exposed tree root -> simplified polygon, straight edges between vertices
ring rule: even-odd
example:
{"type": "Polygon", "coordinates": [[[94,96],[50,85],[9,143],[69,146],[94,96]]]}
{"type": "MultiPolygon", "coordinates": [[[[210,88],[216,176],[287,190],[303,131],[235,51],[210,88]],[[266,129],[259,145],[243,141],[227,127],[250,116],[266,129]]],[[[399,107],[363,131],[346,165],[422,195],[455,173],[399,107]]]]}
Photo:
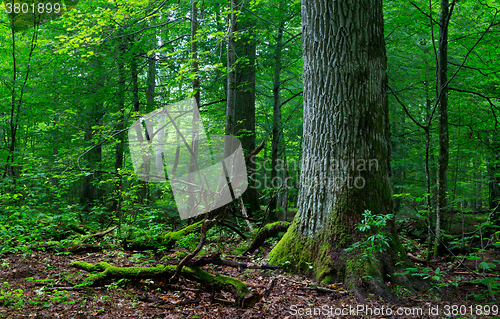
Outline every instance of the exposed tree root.
{"type": "MultiPolygon", "coordinates": [[[[183,267],[180,275],[185,278],[199,282],[206,288],[211,291],[216,290],[222,290],[227,291],[233,294],[236,304],[240,307],[251,307],[261,299],[261,295],[250,291],[246,285],[237,279],[217,274],[213,275],[205,271],[195,267],[183,267]]],[[[84,281],[87,283],[95,283],[105,279],[114,278],[151,278],[160,276],[163,277],[171,277],[177,269],[177,265],[164,265],[160,264],[153,267],[116,267],[106,262],[100,262],[96,264],[92,264],[81,261],[74,261],[71,266],[91,272],[99,272],[90,276],[84,281]]]]}
{"type": "Polygon", "coordinates": [[[196,231],[202,227],[203,220],[195,223],[187,226],[180,230],[174,232],[170,232],[160,236],[156,237],[143,237],[133,240],[127,240],[123,243],[124,247],[128,249],[139,250],[148,250],[155,249],[159,247],[165,247],[168,249],[172,248],[175,244],[178,241],[188,234],[196,231]]]}
{"type": "Polygon", "coordinates": [[[249,247],[247,248],[243,254],[251,254],[263,244],[268,238],[277,237],[280,232],[286,232],[291,222],[281,221],[277,222],[271,223],[266,225],[259,230],[258,231],[249,247]]]}

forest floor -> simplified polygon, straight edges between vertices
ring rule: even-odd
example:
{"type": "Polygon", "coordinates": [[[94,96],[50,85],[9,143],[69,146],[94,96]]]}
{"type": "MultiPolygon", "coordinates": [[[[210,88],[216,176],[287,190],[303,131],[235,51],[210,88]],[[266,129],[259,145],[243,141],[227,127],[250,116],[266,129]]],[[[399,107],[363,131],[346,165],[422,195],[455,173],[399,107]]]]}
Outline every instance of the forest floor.
{"type": "MultiPolygon", "coordinates": [[[[0,318],[220,318],[451,318],[494,318],[493,314],[483,315],[488,309],[495,310],[490,297],[475,302],[473,295],[484,293],[485,287],[466,282],[472,279],[471,275],[456,263],[442,262],[429,267],[429,275],[437,276],[441,284],[418,294],[411,294],[394,286],[398,299],[389,301],[374,294],[361,303],[340,285],[329,286],[330,292],[321,292],[310,280],[281,271],[250,269],[239,271],[231,267],[208,265],[203,268],[207,271],[235,277],[246,283],[251,291],[261,293],[272,286],[270,292],[251,308],[241,309],[227,303],[231,296],[225,293],[212,296],[209,292],[199,289],[195,282],[185,281],[175,287],[165,283],[167,278],[155,278],[138,280],[120,279],[108,280],[95,287],[73,287],[74,283],[82,280],[88,273],[69,266],[72,261],[79,260],[94,263],[105,261],[121,266],[146,266],[161,263],[164,256],[147,252],[125,251],[116,248],[98,252],[81,254],[55,253],[37,251],[20,254],[7,254],[2,257],[0,267],[1,301],[9,300],[10,306],[0,306],[0,318]]],[[[489,258],[498,258],[500,250],[489,252],[489,258]]]]}

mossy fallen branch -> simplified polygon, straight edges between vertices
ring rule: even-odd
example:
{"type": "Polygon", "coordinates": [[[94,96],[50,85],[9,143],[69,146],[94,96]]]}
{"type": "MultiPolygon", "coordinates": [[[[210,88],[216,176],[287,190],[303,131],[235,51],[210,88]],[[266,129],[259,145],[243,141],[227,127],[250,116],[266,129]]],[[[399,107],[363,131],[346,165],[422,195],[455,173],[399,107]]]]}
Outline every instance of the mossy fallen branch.
{"type": "MultiPolygon", "coordinates": [[[[92,272],[98,272],[89,276],[84,282],[84,284],[94,284],[105,279],[116,278],[152,278],[160,276],[165,277],[171,277],[177,269],[177,265],[166,265],[160,264],[153,267],[117,267],[105,262],[100,262],[96,264],[92,264],[81,261],[73,261],[70,266],[92,272]]],[[[240,307],[251,307],[261,299],[261,294],[251,292],[245,284],[237,279],[217,274],[213,275],[205,271],[195,267],[183,267],[180,275],[185,278],[199,282],[209,291],[218,291],[222,290],[227,291],[233,294],[236,304],[240,307]]]]}
{"type": "Polygon", "coordinates": [[[128,240],[124,241],[124,247],[128,249],[139,250],[147,250],[156,249],[159,247],[164,247],[168,249],[172,248],[176,242],[180,240],[185,236],[200,229],[203,223],[203,220],[195,223],[187,226],[179,230],[174,232],[170,232],[156,237],[152,237],[148,236],[139,238],[132,240],[128,240]]]}

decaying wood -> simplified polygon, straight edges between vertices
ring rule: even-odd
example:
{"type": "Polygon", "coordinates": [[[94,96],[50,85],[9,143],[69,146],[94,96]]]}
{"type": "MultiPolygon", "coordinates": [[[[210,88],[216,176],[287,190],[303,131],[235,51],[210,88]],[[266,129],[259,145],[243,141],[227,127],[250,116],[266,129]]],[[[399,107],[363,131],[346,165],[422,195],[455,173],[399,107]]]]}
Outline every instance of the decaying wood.
{"type": "MultiPolygon", "coordinates": [[[[415,256],[408,252],[406,255],[408,256],[411,261],[417,262],[423,264],[428,264],[428,263],[425,259],[419,258],[415,256]]],[[[439,257],[439,258],[431,260],[429,263],[437,263],[441,262],[447,258],[445,257],[439,257]]]]}
{"type": "Polygon", "coordinates": [[[79,244],[74,246],[62,247],[57,245],[53,245],[44,244],[36,246],[38,249],[42,249],[46,251],[52,251],[60,253],[67,252],[73,253],[74,254],[78,254],[90,252],[97,252],[103,250],[101,249],[103,248],[98,245],[88,244],[79,244]]]}
{"type": "Polygon", "coordinates": [[[73,231],[82,235],[86,235],[87,234],[84,228],[81,228],[76,225],[72,224],[71,224],[67,227],[73,231]]]}
{"type": "Polygon", "coordinates": [[[415,256],[408,252],[407,255],[411,261],[417,262],[420,263],[425,264],[427,263],[425,259],[419,258],[415,256]]]}
{"type": "Polygon", "coordinates": [[[178,240],[182,239],[182,238],[190,233],[194,232],[201,228],[203,221],[200,221],[193,224],[187,226],[178,231],[170,232],[160,236],[154,237],[140,238],[132,240],[126,240],[123,244],[125,249],[138,250],[147,250],[156,249],[160,247],[165,247],[168,249],[172,248],[178,240]]]}
{"type": "Polygon", "coordinates": [[[333,284],[329,286],[332,287],[337,288],[335,289],[329,288],[305,282],[300,282],[288,279],[288,281],[305,286],[304,288],[310,290],[315,290],[319,292],[330,293],[346,294],[349,292],[343,288],[341,284],[333,284]]]}
{"type": "Polygon", "coordinates": [[[240,231],[235,225],[227,220],[221,221],[223,220],[219,221],[218,220],[218,224],[222,226],[226,227],[233,231],[237,234],[244,240],[248,239],[247,238],[247,236],[240,231]]]}
{"type": "MultiPolygon", "coordinates": [[[[84,283],[91,284],[95,284],[109,278],[144,278],[169,277],[173,275],[178,267],[174,265],[166,265],[160,264],[153,267],[116,267],[106,262],[100,262],[96,264],[92,264],[81,261],[74,261],[71,266],[91,272],[97,272],[88,276],[84,283]]],[[[251,307],[261,299],[260,293],[251,292],[246,285],[237,279],[217,274],[213,275],[196,267],[183,267],[180,274],[185,278],[201,283],[208,291],[219,291],[221,290],[229,292],[234,296],[235,302],[239,307],[251,307]]]]}
{"type": "Polygon", "coordinates": [[[262,295],[263,298],[267,298],[272,290],[273,290],[276,283],[276,278],[272,278],[269,284],[263,292],[262,295]]]}

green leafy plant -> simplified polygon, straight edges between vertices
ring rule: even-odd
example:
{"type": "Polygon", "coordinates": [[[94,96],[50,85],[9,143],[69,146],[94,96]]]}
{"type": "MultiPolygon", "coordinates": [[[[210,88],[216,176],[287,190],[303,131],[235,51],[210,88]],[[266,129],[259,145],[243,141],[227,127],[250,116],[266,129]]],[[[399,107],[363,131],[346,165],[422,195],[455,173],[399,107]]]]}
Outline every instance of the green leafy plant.
{"type": "Polygon", "coordinates": [[[121,287],[125,287],[127,282],[130,280],[126,278],[122,278],[117,281],[104,286],[108,289],[106,290],[114,290],[121,286],[121,287]]]}
{"type": "Polygon", "coordinates": [[[194,233],[190,233],[177,242],[177,245],[181,247],[183,247],[191,251],[193,251],[197,247],[199,239],[200,239],[199,234],[194,233]]]}
{"type": "Polygon", "coordinates": [[[72,300],[68,300],[72,295],[72,293],[64,291],[55,290],[53,294],[50,298],[50,299],[53,304],[68,303],[72,304],[76,302],[72,300]]]}
{"type": "MultiPolygon", "coordinates": [[[[484,278],[479,278],[469,282],[475,284],[480,284],[484,285],[487,289],[479,294],[474,294],[473,296],[475,300],[480,300],[487,296],[491,296],[494,301],[500,293],[500,281],[498,277],[483,277],[484,278]]],[[[489,263],[483,260],[478,266],[481,271],[483,276],[484,276],[486,272],[492,272],[495,267],[500,264],[500,260],[493,260],[493,263],[489,263]]]]}
{"type": "Polygon", "coordinates": [[[21,289],[14,289],[16,290],[9,289],[9,285],[8,282],[3,282],[4,288],[0,289],[0,304],[4,306],[4,307],[11,306],[24,306],[24,302],[22,298],[23,294],[23,290],[21,289]]]}
{"type": "Polygon", "coordinates": [[[384,251],[389,245],[391,239],[386,232],[380,230],[386,226],[388,220],[392,220],[394,216],[392,214],[382,215],[373,215],[371,211],[365,210],[363,214],[363,220],[356,226],[358,230],[365,233],[369,232],[374,233],[366,238],[366,240],[353,243],[350,247],[345,249],[346,253],[353,250],[359,250],[361,253],[361,259],[364,260],[371,259],[377,261],[373,254],[375,253],[384,251]]]}

